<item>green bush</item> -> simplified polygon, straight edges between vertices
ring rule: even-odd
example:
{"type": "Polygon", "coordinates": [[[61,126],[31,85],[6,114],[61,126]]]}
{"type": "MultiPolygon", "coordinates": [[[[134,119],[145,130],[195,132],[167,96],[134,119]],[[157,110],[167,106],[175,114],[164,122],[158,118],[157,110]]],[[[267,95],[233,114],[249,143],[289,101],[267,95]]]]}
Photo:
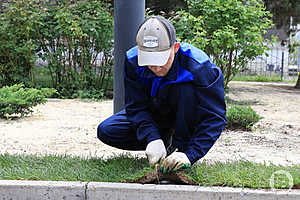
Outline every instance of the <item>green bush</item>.
{"type": "Polygon", "coordinates": [[[49,88],[44,88],[40,90],[32,88],[24,88],[24,84],[18,84],[11,86],[7,86],[0,88],[0,118],[8,118],[13,115],[19,115],[24,116],[29,114],[34,111],[32,109],[35,105],[41,104],[47,102],[46,97],[51,97],[56,91],[55,89],[49,88]]]}
{"type": "Polygon", "coordinates": [[[32,79],[32,71],[36,58],[35,52],[36,44],[32,37],[36,33],[33,29],[34,24],[37,18],[37,7],[32,5],[32,1],[11,0],[9,6],[1,13],[0,11],[0,87],[6,85],[12,85],[18,83],[26,83],[27,86],[32,79]]]}
{"type": "Polygon", "coordinates": [[[227,128],[232,129],[238,129],[251,130],[251,127],[262,118],[249,106],[231,105],[227,111],[226,118],[227,116],[227,128]]]}
{"type": "Polygon", "coordinates": [[[33,40],[37,41],[39,53],[38,56],[48,63],[43,73],[50,76],[53,87],[57,89],[61,95],[70,97],[78,90],[106,89],[104,83],[104,79],[111,75],[113,60],[112,61],[113,35],[113,20],[108,9],[104,5],[101,1],[97,0],[85,1],[84,0],[73,3],[67,0],[59,0],[55,6],[48,3],[42,4],[46,9],[41,11],[40,22],[36,27],[36,33],[33,40]]]}
{"type": "Polygon", "coordinates": [[[89,99],[97,101],[98,100],[103,99],[105,95],[103,90],[94,90],[96,89],[92,90],[93,89],[89,90],[79,90],[75,93],[72,96],[72,98],[89,99]]]}
{"type": "Polygon", "coordinates": [[[206,52],[221,69],[224,75],[224,85],[226,86],[233,76],[241,70],[246,68],[246,64],[250,61],[261,55],[268,49],[266,45],[269,40],[263,37],[267,30],[272,27],[271,14],[267,11],[261,0],[203,0],[186,0],[189,6],[188,11],[179,11],[171,18],[177,31],[177,34],[179,39],[193,44],[206,52]]]}
{"type": "Polygon", "coordinates": [[[98,0],[88,0],[70,1],[66,0],[48,1],[26,0],[11,0],[0,15],[0,87],[7,85],[12,85],[18,83],[22,83],[28,87],[51,87],[56,88],[61,96],[69,98],[79,90],[109,90],[111,87],[111,82],[113,59],[113,18],[107,5],[98,0]],[[35,76],[39,76],[48,81],[37,82],[41,79],[35,76]],[[41,66],[36,67],[37,64],[41,66]]]}

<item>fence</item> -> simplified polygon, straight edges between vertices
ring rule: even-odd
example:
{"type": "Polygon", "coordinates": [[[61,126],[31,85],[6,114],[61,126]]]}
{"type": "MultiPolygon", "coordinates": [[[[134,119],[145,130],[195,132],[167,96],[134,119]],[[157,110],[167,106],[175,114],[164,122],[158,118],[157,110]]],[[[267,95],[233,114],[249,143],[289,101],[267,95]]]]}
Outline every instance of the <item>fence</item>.
{"type": "Polygon", "coordinates": [[[296,80],[298,76],[298,72],[300,72],[300,55],[290,55],[288,47],[284,47],[279,44],[270,47],[270,50],[265,52],[265,54],[256,58],[255,60],[251,61],[247,64],[246,69],[241,72],[238,76],[258,76],[275,77],[279,77],[283,80],[296,80]]]}

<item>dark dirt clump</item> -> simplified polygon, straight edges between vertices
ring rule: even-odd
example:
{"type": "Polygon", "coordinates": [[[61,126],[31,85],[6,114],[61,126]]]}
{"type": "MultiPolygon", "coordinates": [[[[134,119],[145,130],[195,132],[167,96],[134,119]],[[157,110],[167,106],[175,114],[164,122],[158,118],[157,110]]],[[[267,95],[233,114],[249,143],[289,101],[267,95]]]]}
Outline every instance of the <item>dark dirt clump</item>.
{"type": "Polygon", "coordinates": [[[292,189],[300,189],[300,184],[296,184],[294,185],[293,185],[292,189]]]}
{"type": "Polygon", "coordinates": [[[146,173],[145,175],[137,179],[133,180],[127,180],[124,182],[131,183],[150,184],[160,184],[164,183],[171,184],[190,185],[197,185],[197,183],[192,180],[186,175],[181,172],[173,172],[166,174],[161,173],[163,172],[158,171],[154,171],[152,172],[146,173]]]}

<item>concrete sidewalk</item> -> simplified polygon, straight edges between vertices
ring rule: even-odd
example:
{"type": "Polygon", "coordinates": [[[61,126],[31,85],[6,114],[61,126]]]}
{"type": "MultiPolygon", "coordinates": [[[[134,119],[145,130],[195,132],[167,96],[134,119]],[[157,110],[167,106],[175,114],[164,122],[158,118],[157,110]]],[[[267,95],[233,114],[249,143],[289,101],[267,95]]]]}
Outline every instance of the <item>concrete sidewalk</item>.
{"type": "Polygon", "coordinates": [[[0,199],[5,200],[86,200],[95,200],[100,199],[111,200],[115,199],[122,200],[134,199],[149,200],[155,199],[174,200],[188,199],[219,200],[274,200],[300,200],[300,190],[274,190],[260,190],[224,187],[206,187],[194,186],[172,185],[155,185],[151,184],[147,185],[122,183],[86,182],[77,182],[33,181],[0,180],[0,199]]]}

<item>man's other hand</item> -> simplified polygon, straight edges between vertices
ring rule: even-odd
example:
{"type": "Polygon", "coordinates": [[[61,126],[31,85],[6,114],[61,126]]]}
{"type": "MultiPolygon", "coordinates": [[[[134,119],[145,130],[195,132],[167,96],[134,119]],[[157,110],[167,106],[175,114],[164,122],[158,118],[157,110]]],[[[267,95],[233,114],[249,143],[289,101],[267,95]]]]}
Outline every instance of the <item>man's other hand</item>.
{"type": "Polygon", "coordinates": [[[163,140],[159,139],[152,141],[148,144],[146,148],[146,152],[145,152],[147,156],[150,166],[153,166],[161,160],[165,158],[167,153],[166,150],[165,146],[163,142],[163,140]]]}
{"type": "Polygon", "coordinates": [[[178,170],[178,169],[182,169],[189,168],[191,165],[191,163],[185,153],[179,152],[173,152],[171,155],[164,159],[162,161],[160,164],[160,171],[164,174],[171,172],[174,172],[178,170]]]}

